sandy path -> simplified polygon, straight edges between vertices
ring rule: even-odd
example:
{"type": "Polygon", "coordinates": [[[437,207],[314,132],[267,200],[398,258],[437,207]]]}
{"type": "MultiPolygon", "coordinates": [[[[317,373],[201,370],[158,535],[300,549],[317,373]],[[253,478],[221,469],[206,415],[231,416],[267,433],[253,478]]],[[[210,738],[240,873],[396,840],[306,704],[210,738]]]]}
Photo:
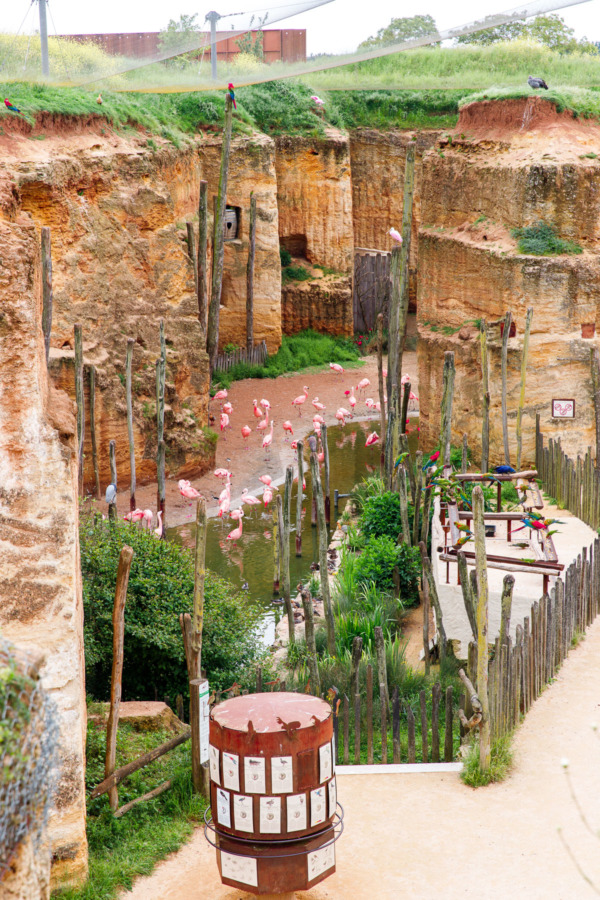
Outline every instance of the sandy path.
{"type": "MultiPolygon", "coordinates": [[[[585,828],[576,810],[560,760],[567,756],[575,792],[595,832],[600,826],[600,743],[589,726],[600,719],[600,620],[596,621],[581,645],[570,655],[556,679],[535,704],[515,737],[515,767],[505,783],[474,791],[464,786],[456,775],[338,776],[338,795],[345,809],[346,831],[337,845],[337,872],[315,890],[298,895],[298,900],[388,900],[407,897],[416,900],[467,898],[498,900],[507,896],[532,900],[590,900],[596,895],[579,874],[558,837],[558,827],[586,873],[600,887],[600,843],[585,828]]],[[[128,900],[246,900],[252,896],[220,885],[214,854],[199,829],[185,847],[159,866],[154,875],[139,880],[132,891],[120,895],[128,900]]]]}
{"type": "MultiPolygon", "coordinates": [[[[231,417],[232,427],[223,435],[219,434],[215,465],[233,470],[232,509],[244,487],[248,487],[251,494],[262,492],[263,487],[258,480],[259,474],[268,473],[276,484],[283,481],[286,466],[295,461],[295,454],[288,443],[284,442],[283,421],[291,420],[294,430],[294,440],[303,437],[312,429],[312,418],[315,412],[310,402],[317,395],[327,408],[322,414],[328,425],[337,425],[335,414],[338,408],[344,405],[348,408],[344,390],[356,385],[362,378],[368,378],[372,385],[357,399],[356,414],[366,414],[367,410],[363,402],[366,397],[378,398],[376,357],[368,356],[363,359],[360,367],[350,369],[341,377],[328,368],[317,373],[280,376],[276,379],[248,379],[233,383],[228,392],[228,399],[235,409],[231,417]],[[253,400],[268,399],[271,404],[271,419],[275,422],[273,443],[269,461],[265,463],[265,453],[262,448],[262,437],[255,430],[256,421],[253,414],[253,400]],[[302,393],[305,384],[310,390],[300,418],[290,401],[302,393]],[[246,449],[241,433],[241,428],[245,423],[254,429],[246,449]]],[[[190,506],[180,495],[176,480],[167,483],[166,505],[168,527],[189,522],[190,506]]],[[[216,499],[222,484],[212,475],[212,471],[191,482],[206,497],[209,511],[216,511],[216,499]]],[[[139,507],[156,509],[156,484],[137,487],[136,502],[139,507]]],[[[418,390],[416,383],[417,368],[415,352],[404,352],[404,371],[409,372],[414,379],[413,389],[418,390]]],[[[129,511],[129,492],[125,490],[118,494],[118,512],[122,516],[129,511]]],[[[218,429],[220,403],[211,402],[211,411],[216,417],[218,429]]]]}

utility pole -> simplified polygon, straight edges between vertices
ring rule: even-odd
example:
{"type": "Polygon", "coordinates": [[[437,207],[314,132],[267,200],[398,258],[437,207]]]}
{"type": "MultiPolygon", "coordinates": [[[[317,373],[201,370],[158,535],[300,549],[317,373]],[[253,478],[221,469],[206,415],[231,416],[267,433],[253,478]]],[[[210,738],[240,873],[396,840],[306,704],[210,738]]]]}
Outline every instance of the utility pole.
{"type": "Polygon", "coordinates": [[[48,0],[38,0],[41,49],[41,54],[42,76],[49,76],[48,32],[47,28],[46,5],[48,0]]]}
{"type": "Polygon", "coordinates": [[[206,15],[205,20],[208,20],[210,24],[211,58],[211,76],[213,81],[217,81],[217,51],[216,26],[221,17],[222,16],[215,11],[211,11],[206,15]]]}

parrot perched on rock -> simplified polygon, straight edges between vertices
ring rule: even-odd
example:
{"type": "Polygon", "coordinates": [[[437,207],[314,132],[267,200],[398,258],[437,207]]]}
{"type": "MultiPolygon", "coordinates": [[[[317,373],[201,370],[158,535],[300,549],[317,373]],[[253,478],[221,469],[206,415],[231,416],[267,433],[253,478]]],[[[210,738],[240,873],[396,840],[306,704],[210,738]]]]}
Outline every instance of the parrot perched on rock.
{"type": "Polygon", "coordinates": [[[5,98],[4,103],[8,110],[12,112],[19,113],[22,111],[13,105],[7,98],[5,98]]]}
{"type": "Polygon", "coordinates": [[[237,106],[235,98],[234,86],[231,82],[228,85],[228,95],[230,98],[233,104],[235,110],[237,110],[237,106]]]}

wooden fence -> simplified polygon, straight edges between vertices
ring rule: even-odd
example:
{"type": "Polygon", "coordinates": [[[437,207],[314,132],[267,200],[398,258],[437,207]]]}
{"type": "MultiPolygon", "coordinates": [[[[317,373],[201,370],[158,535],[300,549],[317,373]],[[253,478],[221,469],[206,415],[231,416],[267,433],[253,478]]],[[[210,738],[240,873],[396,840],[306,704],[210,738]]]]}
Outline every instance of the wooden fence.
{"type": "Polygon", "coordinates": [[[536,422],[536,466],[548,494],[557,500],[559,505],[566,508],[596,531],[600,526],[600,469],[595,467],[590,447],[584,457],[578,456],[576,462],[567,456],[561,446],[560,439],[549,439],[547,448],[544,444],[544,438],[540,431],[538,415],[536,422]]]}
{"type": "Polygon", "coordinates": [[[355,253],[353,287],[353,307],[354,327],[355,333],[375,330],[377,315],[383,311],[385,324],[387,328],[387,313],[391,288],[390,271],[390,264],[391,254],[385,251],[357,248],[355,253]]]}
{"type": "Polygon", "coordinates": [[[213,369],[227,372],[235,365],[242,362],[251,365],[263,365],[268,357],[266,342],[264,340],[255,346],[249,353],[246,348],[239,348],[231,353],[224,353],[217,355],[213,369]]]}

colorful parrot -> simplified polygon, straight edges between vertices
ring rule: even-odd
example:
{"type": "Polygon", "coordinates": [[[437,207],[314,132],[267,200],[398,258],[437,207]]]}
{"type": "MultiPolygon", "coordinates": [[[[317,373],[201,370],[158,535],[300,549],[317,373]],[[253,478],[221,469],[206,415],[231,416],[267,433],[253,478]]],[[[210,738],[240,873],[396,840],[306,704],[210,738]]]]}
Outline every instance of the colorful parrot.
{"type": "Polygon", "coordinates": [[[468,532],[461,536],[454,546],[455,548],[459,548],[465,544],[473,538],[473,533],[469,530],[468,532]]]}
{"type": "Polygon", "coordinates": [[[409,452],[407,451],[402,453],[401,453],[396,460],[394,464],[394,468],[397,469],[400,465],[404,463],[405,459],[409,456],[409,452]]]}
{"type": "Polygon", "coordinates": [[[494,484],[496,480],[493,476],[498,475],[512,474],[517,471],[510,465],[505,464],[497,466],[493,469],[493,472],[487,473],[490,477],[490,486],[494,484]]]}
{"type": "Polygon", "coordinates": [[[230,98],[233,104],[235,110],[237,110],[237,106],[236,102],[235,97],[234,87],[232,83],[228,83],[228,95],[230,98]]]}
{"type": "Polygon", "coordinates": [[[12,112],[19,113],[22,111],[13,105],[7,98],[5,98],[4,103],[8,110],[12,112]]]}
{"type": "Polygon", "coordinates": [[[433,466],[439,457],[441,452],[438,450],[430,456],[426,463],[423,467],[423,471],[425,471],[433,466]]]}
{"type": "Polygon", "coordinates": [[[463,522],[458,522],[460,523],[456,523],[456,528],[461,531],[464,532],[468,532],[470,535],[471,531],[471,530],[467,524],[463,522]]]}

